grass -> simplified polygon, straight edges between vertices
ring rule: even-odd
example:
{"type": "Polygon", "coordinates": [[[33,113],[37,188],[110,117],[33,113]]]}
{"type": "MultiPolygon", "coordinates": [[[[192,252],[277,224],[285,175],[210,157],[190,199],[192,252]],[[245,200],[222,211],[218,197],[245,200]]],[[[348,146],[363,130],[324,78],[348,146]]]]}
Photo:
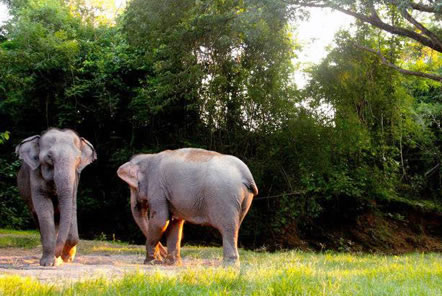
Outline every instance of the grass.
{"type": "MultiPolygon", "coordinates": [[[[102,241],[98,240],[92,241],[85,241],[81,240],[81,254],[98,254],[102,255],[123,254],[143,254],[145,250],[144,246],[132,245],[118,241],[117,242],[109,241],[102,241]]],[[[28,249],[40,246],[40,235],[38,231],[34,230],[22,230],[0,229],[0,248],[26,248],[28,249]]]]}
{"type": "Polygon", "coordinates": [[[126,243],[122,242],[104,241],[99,240],[89,241],[85,241],[81,240],[79,248],[81,254],[98,254],[102,255],[131,254],[135,254],[140,255],[145,253],[145,247],[138,245],[130,245],[126,243]]]}
{"type": "Polygon", "coordinates": [[[0,227],[0,235],[10,235],[29,236],[38,236],[39,234],[39,232],[35,230],[21,230],[5,229],[1,229],[0,227]]]}
{"type": "MultiPolygon", "coordinates": [[[[320,253],[293,251],[271,253],[240,250],[241,269],[230,268],[197,266],[178,269],[174,272],[166,272],[158,270],[145,274],[140,272],[128,274],[121,279],[104,278],[68,284],[63,286],[38,282],[29,278],[14,276],[0,276],[0,295],[390,295],[442,295],[442,254],[435,253],[423,254],[416,253],[398,256],[390,256],[370,254],[320,253]]],[[[100,251],[122,254],[144,253],[144,247],[111,242],[89,241],[89,249],[81,242],[83,251],[95,253],[101,247],[100,251]]],[[[221,259],[222,253],[221,248],[205,247],[184,247],[182,257],[200,259],[221,259]]]]}
{"type": "Polygon", "coordinates": [[[40,237],[38,231],[24,231],[20,230],[0,229],[0,248],[13,248],[11,247],[20,248],[32,248],[37,247],[40,243],[40,237]]]}
{"type": "Polygon", "coordinates": [[[415,209],[418,209],[430,212],[442,212],[442,204],[439,202],[437,202],[429,200],[413,200],[408,198],[397,196],[391,196],[383,200],[385,200],[392,202],[397,202],[401,204],[407,205],[415,209]]]}
{"type": "MultiPolygon", "coordinates": [[[[413,254],[400,256],[355,255],[349,254],[320,254],[292,251],[269,254],[242,251],[242,265],[240,269],[213,267],[194,267],[181,270],[171,274],[158,271],[148,274],[137,273],[128,275],[119,280],[101,279],[72,284],[64,287],[40,283],[31,279],[12,276],[0,278],[0,294],[11,295],[176,295],[442,295],[442,259],[440,254],[413,254]]],[[[199,252],[206,253],[205,248],[190,248],[187,252],[195,255],[199,252]]],[[[213,248],[207,253],[220,256],[220,249],[213,248]]]]}

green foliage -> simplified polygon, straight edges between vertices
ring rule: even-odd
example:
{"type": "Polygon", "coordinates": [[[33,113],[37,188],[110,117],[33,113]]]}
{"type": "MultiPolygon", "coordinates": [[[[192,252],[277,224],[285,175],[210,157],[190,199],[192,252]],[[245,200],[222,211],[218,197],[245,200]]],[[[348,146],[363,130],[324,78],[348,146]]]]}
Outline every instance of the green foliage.
{"type": "Polygon", "coordinates": [[[17,160],[13,161],[6,159],[0,158],[0,227],[19,228],[28,227],[31,223],[31,218],[28,210],[23,200],[18,195],[16,184],[16,173],[20,165],[20,161],[17,160]]]}
{"type": "MultiPolygon", "coordinates": [[[[441,136],[440,125],[442,114],[440,84],[416,79],[406,79],[384,66],[376,56],[355,49],[354,42],[370,46],[380,46],[392,59],[409,61],[409,55],[403,58],[400,39],[387,37],[368,27],[358,24],[354,36],[342,31],[336,38],[336,47],[323,62],[311,69],[312,80],[306,90],[298,90],[292,80],[293,60],[299,47],[291,36],[289,21],[291,11],[283,1],[131,1],[123,15],[114,22],[99,20],[98,9],[88,9],[84,1],[13,1],[11,8],[12,20],[1,29],[0,48],[0,102],[1,130],[10,130],[12,135],[2,133],[0,151],[0,225],[14,227],[27,227],[29,219],[15,189],[15,175],[18,165],[11,154],[14,144],[51,126],[72,128],[93,143],[98,152],[98,161],[83,171],[78,196],[80,234],[94,237],[98,234],[115,234],[125,240],[140,241],[144,238],[132,220],[128,203],[128,190],[115,174],[117,167],[136,153],[147,153],[187,146],[206,148],[237,156],[248,164],[258,185],[261,197],[273,197],[255,201],[241,229],[241,240],[245,245],[279,244],[292,229],[302,234],[312,233],[319,228],[317,221],[329,218],[335,223],[350,221],[378,200],[403,200],[410,204],[441,205],[441,136]]],[[[185,235],[188,240],[213,240],[215,236],[203,231],[185,235]]],[[[428,55],[417,54],[427,70],[438,63],[426,63],[428,55]]]]}
{"type": "Polygon", "coordinates": [[[282,2],[291,4],[287,8],[298,15],[303,16],[310,13],[308,9],[329,8],[354,17],[357,25],[365,24],[367,28],[375,32],[372,37],[376,36],[377,43],[368,44],[360,39],[353,40],[353,46],[382,58],[385,66],[410,76],[425,77],[438,83],[442,81],[441,71],[442,67],[442,61],[441,57],[442,49],[440,22],[442,14],[442,5],[437,1],[426,1],[418,3],[408,0],[397,0],[391,1],[375,0],[367,1],[345,0],[286,0],[282,2]]]}
{"type": "MultiPolygon", "coordinates": [[[[409,175],[409,161],[416,156],[409,150],[432,151],[434,156],[438,157],[436,152],[438,143],[433,140],[437,137],[427,124],[417,119],[415,105],[417,101],[405,87],[397,73],[386,68],[374,57],[366,53],[354,50],[351,39],[343,33],[337,40],[339,46],[330,53],[323,63],[313,70],[313,79],[307,92],[320,104],[328,104],[334,107],[335,116],[333,131],[335,136],[332,140],[334,148],[333,154],[340,168],[348,171],[349,179],[342,176],[335,179],[340,181],[347,180],[356,185],[353,189],[350,183],[337,186],[350,191],[348,196],[361,197],[391,197],[402,191],[396,191],[403,184],[416,185],[419,181],[409,175]]],[[[361,30],[359,34],[365,34],[366,39],[372,36],[361,30]]]]}
{"type": "Polygon", "coordinates": [[[244,148],[251,140],[251,130],[266,132],[274,130],[280,123],[280,118],[289,104],[294,88],[290,82],[291,62],[294,46],[290,38],[282,7],[268,2],[261,3],[253,1],[235,2],[216,1],[209,3],[189,1],[181,1],[180,5],[159,3],[155,1],[132,1],[124,18],[124,30],[131,45],[144,53],[139,62],[151,66],[152,71],[138,91],[138,95],[131,104],[138,126],[151,125],[162,134],[157,141],[172,141],[164,132],[170,136],[190,142],[187,138],[195,138],[195,132],[202,133],[209,139],[195,145],[223,151],[227,149],[231,153],[241,156],[247,153],[244,148]],[[145,34],[145,28],[149,28],[149,33],[145,34]]]}
{"type": "Polygon", "coordinates": [[[9,131],[5,131],[5,132],[0,133],[0,144],[2,144],[6,141],[9,140],[10,134],[10,132],[9,131]]]}

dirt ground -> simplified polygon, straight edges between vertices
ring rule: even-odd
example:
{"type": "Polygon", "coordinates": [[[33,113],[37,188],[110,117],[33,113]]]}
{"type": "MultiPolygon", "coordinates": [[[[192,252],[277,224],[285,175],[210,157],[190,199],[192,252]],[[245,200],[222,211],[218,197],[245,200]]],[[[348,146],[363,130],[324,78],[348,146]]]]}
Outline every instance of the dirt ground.
{"type": "Polygon", "coordinates": [[[31,277],[45,283],[71,283],[81,281],[94,279],[102,277],[109,280],[118,279],[129,273],[137,272],[150,273],[154,272],[171,273],[193,266],[216,266],[220,265],[219,260],[211,259],[205,259],[183,258],[182,266],[152,265],[143,265],[144,257],[142,254],[136,255],[132,254],[122,255],[115,254],[109,255],[85,254],[87,255],[78,254],[73,263],[64,263],[55,267],[41,267],[39,263],[41,248],[28,249],[12,248],[0,249],[0,277],[8,275],[15,275],[31,277]]]}

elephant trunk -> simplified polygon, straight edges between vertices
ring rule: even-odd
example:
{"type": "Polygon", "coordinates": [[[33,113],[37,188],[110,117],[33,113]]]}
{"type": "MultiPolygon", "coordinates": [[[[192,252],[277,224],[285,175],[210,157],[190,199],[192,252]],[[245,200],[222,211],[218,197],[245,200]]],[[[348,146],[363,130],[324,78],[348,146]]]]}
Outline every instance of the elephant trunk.
{"type": "Polygon", "coordinates": [[[146,238],[147,240],[148,234],[148,219],[147,214],[148,210],[147,206],[137,203],[137,194],[133,188],[130,188],[131,194],[130,200],[131,202],[131,209],[134,220],[141,230],[146,238]]]}
{"type": "Polygon", "coordinates": [[[74,163],[70,164],[64,161],[61,165],[55,166],[54,171],[54,180],[59,203],[60,219],[60,224],[56,242],[56,248],[55,253],[56,257],[62,256],[63,249],[70,231],[72,221],[73,209],[74,195],[76,183],[75,168],[74,163]]]}

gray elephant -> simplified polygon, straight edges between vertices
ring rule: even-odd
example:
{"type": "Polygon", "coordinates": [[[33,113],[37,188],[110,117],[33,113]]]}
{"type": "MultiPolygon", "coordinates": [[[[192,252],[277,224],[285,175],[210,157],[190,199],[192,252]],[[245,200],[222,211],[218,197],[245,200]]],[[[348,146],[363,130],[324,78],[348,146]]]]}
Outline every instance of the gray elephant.
{"type": "Polygon", "coordinates": [[[43,250],[43,254],[40,260],[40,266],[53,266],[60,255],[64,262],[69,262],[74,259],[79,238],[77,224],[77,204],[76,199],[80,173],[85,167],[96,159],[96,152],[92,145],[85,139],[80,137],[72,130],[51,128],[40,135],[30,137],[22,141],[15,149],[20,159],[24,160],[17,176],[17,181],[20,194],[27,203],[39,228],[43,250]]]}
{"type": "Polygon", "coordinates": [[[184,221],[204,225],[209,225],[215,228],[221,233],[223,242],[223,261],[228,264],[239,264],[239,257],[237,243],[239,228],[251,204],[253,197],[258,194],[258,190],[250,170],[242,161],[235,157],[201,149],[185,148],[176,150],[169,150],[156,154],[142,154],[134,156],[130,161],[120,166],[117,173],[120,178],[129,184],[131,196],[131,207],[134,219],[146,237],[146,258],[145,263],[155,264],[163,261],[161,254],[163,249],[159,241],[167,228],[167,256],[164,261],[169,264],[181,264],[180,243],[184,221]],[[146,218],[149,209],[149,219],[146,218]]]}

